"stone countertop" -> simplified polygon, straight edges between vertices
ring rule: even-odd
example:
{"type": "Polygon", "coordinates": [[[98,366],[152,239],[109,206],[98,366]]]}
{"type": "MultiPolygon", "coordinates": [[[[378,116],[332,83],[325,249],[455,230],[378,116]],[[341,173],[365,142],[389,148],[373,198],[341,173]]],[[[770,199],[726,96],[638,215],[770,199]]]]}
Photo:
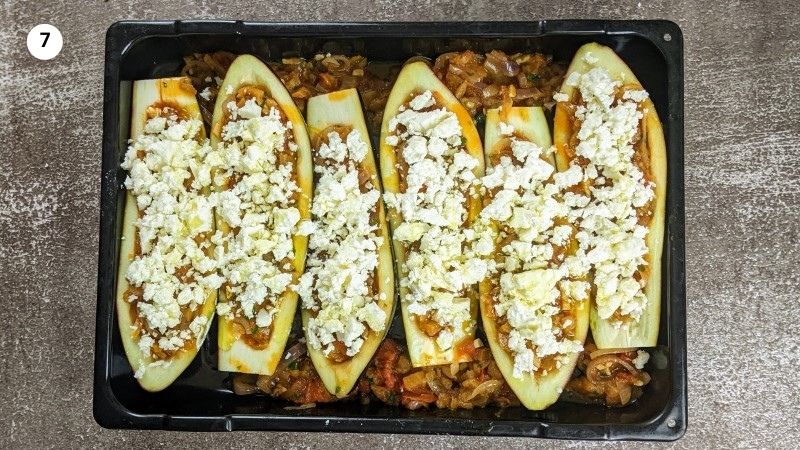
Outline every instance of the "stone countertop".
{"type": "MultiPolygon", "coordinates": [[[[552,447],[556,442],[526,439],[432,436],[274,433],[206,434],[102,430],[93,420],[91,410],[96,278],[104,32],[112,22],[123,19],[228,18],[269,21],[454,20],[569,18],[635,19],[664,18],[678,22],[685,36],[687,304],[688,308],[689,426],[685,437],[671,445],[678,448],[715,447],[781,447],[800,440],[797,372],[800,341],[795,333],[800,287],[800,83],[800,40],[796,33],[799,10],[781,2],[688,2],[615,1],[604,6],[560,0],[547,3],[511,0],[440,3],[432,0],[363,2],[257,1],[195,2],[173,0],[158,6],[146,1],[64,2],[9,0],[0,9],[0,261],[0,289],[7,294],[0,309],[0,384],[0,447],[146,446],[325,447],[507,448],[552,447]],[[57,58],[46,63],[31,58],[24,43],[28,30],[38,23],[53,23],[64,33],[64,48],[57,58]]],[[[590,443],[558,443],[582,448],[590,443]]]]}

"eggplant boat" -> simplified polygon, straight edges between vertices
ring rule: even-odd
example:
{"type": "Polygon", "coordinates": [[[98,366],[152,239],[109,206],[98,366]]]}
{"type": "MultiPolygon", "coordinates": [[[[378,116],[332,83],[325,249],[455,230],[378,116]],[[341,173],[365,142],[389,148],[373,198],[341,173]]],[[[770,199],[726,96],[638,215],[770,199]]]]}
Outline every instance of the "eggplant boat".
{"type": "Polygon", "coordinates": [[[477,183],[483,174],[483,153],[479,134],[467,111],[423,61],[407,63],[401,70],[387,101],[380,134],[380,165],[398,275],[402,315],[411,362],[416,367],[469,361],[472,357],[478,306],[477,284],[487,273],[487,263],[471,249],[476,235],[469,228],[480,211],[481,201],[477,183]]]}
{"type": "Polygon", "coordinates": [[[307,118],[314,164],[314,192],[311,210],[313,223],[309,244],[306,268],[297,288],[302,303],[301,312],[309,355],[325,387],[331,394],[341,398],[349,394],[387,333],[394,310],[394,270],[380,182],[358,94],[354,88],[309,98],[307,105],[307,118]]]}
{"type": "Polygon", "coordinates": [[[210,187],[209,168],[204,161],[210,151],[194,90],[189,79],[180,77],[134,81],[130,144],[121,167],[130,173],[125,182],[127,190],[122,230],[116,302],[118,323],[125,351],[139,384],[147,391],[159,391],[170,385],[192,361],[206,336],[213,315],[218,289],[221,283],[210,239],[214,231],[213,208],[207,197],[210,187]]]}
{"type": "Polygon", "coordinates": [[[213,175],[215,188],[214,202],[217,206],[217,232],[214,237],[222,275],[224,279],[217,308],[219,319],[219,369],[226,371],[263,374],[273,373],[283,353],[296,310],[297,292],[291,288],[303,272],[308,237],[306,228],[309,222],[312,178],[310,146],[304,120],[284,87],[266,65],[251,55],[241,55],[232,63],[220,88],[213,115],[211,137],[214,153],[209,159],[216,169],[213,175]]]}
{"type": "Polygon", "coordinates": [[[480,283],[482,321],[492,353],[504,378],[526,408],[540,411],[555,402],[570,378],[581,351],[588,329],[589,294],[588,271],[575,269],[575,227],[571,224],[578,213],[566,205],[561,193],[566,186],[579,181],[555,172],[549,128],[540,107],[505,107],[486,111],[485,147],[487,174],[482,180],[484,205],[475,231],[481,236],[477,245],[478,252],[492,258],[494,267],[489,276],[480,283]]]}
{"type": "Polygon", "coordinates": [[[557,102],[554,125],[557,164],[560,171],[577,171],[584,179],[572,192],[585,204],[579,245],[591,260],[593,283],[590,317],[592,334],[599,349],[655,346],[657,341],[660,316],[661,258],[663,242],[666,187],[666,152],[662,126],[652,101],[628,66],[609,48],[593,43],[582,46],[574,57],[560,91],[553,96],[557,102]]]}

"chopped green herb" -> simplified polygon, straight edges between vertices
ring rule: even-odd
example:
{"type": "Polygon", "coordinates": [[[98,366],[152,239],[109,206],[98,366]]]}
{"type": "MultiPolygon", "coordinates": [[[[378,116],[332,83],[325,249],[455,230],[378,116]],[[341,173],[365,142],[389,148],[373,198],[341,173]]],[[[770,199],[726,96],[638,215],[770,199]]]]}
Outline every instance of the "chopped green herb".
{"type": "Polygon", "coordinates": [[[256,324],[251,330],[251,334],[257,334],[259,332],[259,328],[256,324]]]}
{"type": "Polygon", "coordinates": [[[530,82],[534,82],[541,78],[540,77],[539,75],[535,73],[532,73],[527,75],[527,80],[530,82]]]}
{"type": "Polygon", "coordinates": [[[299,360],[295,360],[290,363],[289,362],[288,368],[291,370],[297,370],[299,367],[299,360]]]}
{"type": "Polygon", "coordinates": [[[388,403],[393,405],[397,403],[397,398],[395,393],[394,392],[390,392],[388,397],[387,400],[388,403]]]}

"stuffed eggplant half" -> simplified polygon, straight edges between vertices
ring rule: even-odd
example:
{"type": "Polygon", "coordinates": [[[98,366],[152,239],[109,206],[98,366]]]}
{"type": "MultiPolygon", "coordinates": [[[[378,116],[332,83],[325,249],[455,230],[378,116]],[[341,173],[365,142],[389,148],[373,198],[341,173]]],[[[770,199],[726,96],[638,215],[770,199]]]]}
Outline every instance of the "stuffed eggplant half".
{"type": "Polygon", "coordinates": [[[314,164],[314,197],[312,205],[312,226],[305,272],[301,278],[297,289],[302,302],[302,319],[310,357],[325,387],[333,396],[344,397],[349,394],[385,336],[394,312],[394,278],[391,248],[383,203],[381,186],[357,90],[349,89],[310,98],[307,104],[307,117],[314,164]]]}
{"type": "Polygon", "coordinates": [[[479,135],[467,111],[423,61],[407,63],[400,72],[388,99],[381,128],[380,147],[381,171],[398,272],[402,315],[411,362],[415,367],[469,361],[472,354],[477,314],[477,284],[487,273],[487,262],[475,254],[472,247],[475,236],[470,227],[480,210],[481,202],[477,183],[483,174],[483,153],[479,135]]]}
{"type": "Polygon", "coordinates": [[[271,374],[281,358],[296,310],[297,292],[291,288],[302,273],[305,261],[312,181],[310,147],[304,120],[284,87],[267,66],[253,56],[243,54],[232,63],[220,88],[214,111],[211,134],[214,151],[208,159],[216,168],[212,175],[215,188],[213,200],[217,207],[217,232],[211,240],[217,245],[217,256],[224,280],[217,309],[219,320],[219,368],[225,371],[271,374]]]}
{"type": "Polygon", "coordinates": [[[661,261],[666,191],[666,152],[662,127],[652,101],[628,66],[609,48],[591,42],[580,48],[570,66],[560,92],[554,96],[557,102],[554,124],[557,163],[560,170],[579,173],[583,181],[574,187],[573,193],[583,205],[584,213],[580,224],[579,247],[590,259],[593,283],[590,319],[593,338],[599,349],[656,346],[660,313],[661,261]]]}
{"type": "Polygon", "coordinates": [[[121,167],[130,172],[125,182],[127,190],[122,232],[116,303],[119,328],[127,357],[141,386],[148,391],[159,391],[170,385],[192,361],[206,336],[213,315],[218,289],[221,283],[210,239],[214,231],[213,209],[207,198],[210,182],[205,158],[210,152],[193,87],[187,77],[134,81],[130,145],[121,167]]]}
{"type": "Polygon", "coordinates": [[[555,402],[570,378],[583,346],[588,327],[589,295],[588,271],[574,253],[576,228],[572,225],[579,213],[568,206],[570,200],[562,195],[564,188],[578,182],[572,174],[555,172],[550,135],[542,109],[537,107],[505,107],[488,111],[485,134],[487,175],[482,179],[484,206],[474,231],[480,235],[477,247],[478,253],[491,258],[490,275],[480,283],[482,321],[493,356],[507,383],[528,409],[541,410],[555,402]]]}

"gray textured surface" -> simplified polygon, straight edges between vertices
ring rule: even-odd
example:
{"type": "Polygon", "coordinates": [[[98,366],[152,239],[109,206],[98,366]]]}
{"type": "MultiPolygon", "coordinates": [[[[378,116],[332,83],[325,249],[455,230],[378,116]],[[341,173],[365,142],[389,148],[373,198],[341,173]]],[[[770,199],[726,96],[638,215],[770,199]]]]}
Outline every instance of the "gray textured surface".
{"type": "Polygon", "coordinates": [[[4,294],[0,316],[0,447],[155,445],[212,446],[414,447],[421,448],[470,447],[516,448],[554,445],[549,441],[448,437],[266,433],[212,434],[118,432],[99,429],[91,417],[91,385],[95,299],[102,88],[103,40],[105,29],[115,20],[135,18],[229,18],[294,21],[333,20],[411,20],[585,18],[669,18],[681,24],[685,34],[686,66],[686,177],[689,376],[689,430],[674,447],[790,447],[800,439],[800,392],[796,375],[800,342],[795,331],[800,287],[800,143],[800,78],[800,39],[795,32],[800,16],[791,4],[730,2],[712,3],[621,1],[602,7],[567,1],[541,2],[519,1],[482,2],[384,1],[368,7],[366,2],[258,1],[196,2],[95,1],[67,6],[57,2],[4,1],[0,11],[0,289],[4,294]],[[45,21],[61,29],[66,44],[60,56],[49,62],[34,61],[24,46],[28,29],[45,21]]]}

